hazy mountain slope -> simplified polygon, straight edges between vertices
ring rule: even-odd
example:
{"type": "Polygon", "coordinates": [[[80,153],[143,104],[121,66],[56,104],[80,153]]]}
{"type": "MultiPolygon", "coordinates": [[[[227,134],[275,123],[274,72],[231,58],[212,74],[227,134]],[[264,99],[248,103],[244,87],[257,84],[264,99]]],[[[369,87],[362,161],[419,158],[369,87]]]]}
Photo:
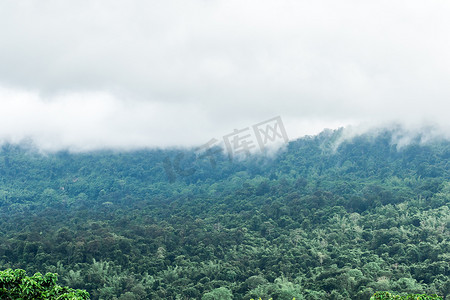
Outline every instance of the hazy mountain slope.
{"type": "Polygon", "coordinates": [[[232,295],[237,299],[255,297],[283,299],[368,299],[376,289],[415,292],[434,292],[448,297],[450,290],[450,235],[450,180],[449,172],[450,142],[438,139],[423,144],[421,135],[414,136],[409,144],[399,146],[399,131],[389,130],[343,139],[345,132],[339,130],[293,141],[273,156],[254,155],[242,160],[229,160],[225,153],[217,153],[212,157],[201,157],[193,150],[147,150],[119,153],[110,151],[75,154],[64,152],[43,155],[28,146],[3,145],[0,156],[0,268],[21,267],[30,271],[57,271],[65,283],[74,288],[85,288],[97,299],[176,299],[199,299],[206,293],[232,295]]]}

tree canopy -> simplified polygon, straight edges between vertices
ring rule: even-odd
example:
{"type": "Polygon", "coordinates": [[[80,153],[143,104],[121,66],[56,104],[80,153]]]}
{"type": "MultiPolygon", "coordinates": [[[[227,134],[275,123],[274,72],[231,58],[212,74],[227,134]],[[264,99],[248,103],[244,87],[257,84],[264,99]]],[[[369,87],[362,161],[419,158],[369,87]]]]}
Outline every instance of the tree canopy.
{"type": "Polygon", "coordinates": [[[226,153],[214,151],[214,161],[192,149],[147,149],[125,152],[104,151],[81,153],[62,151],[55,153],[41,153],[30,145],[3,144],[0,153],[0,269],[25,269],[29,272],[56,273],[65,286],[88,291],[92,299],[270,299],[368,299],[378,291],[418,294],[436,294],[448,300],[450,296],[450,179],[449,172],[450,142],[446,140],[427,140],[421,135],[409,136],[405,144],[400,132],[393,129],[347,138],[342,130],[330,131],[292,141],[275,154],[268,153],[230,160],[226,153]]]}

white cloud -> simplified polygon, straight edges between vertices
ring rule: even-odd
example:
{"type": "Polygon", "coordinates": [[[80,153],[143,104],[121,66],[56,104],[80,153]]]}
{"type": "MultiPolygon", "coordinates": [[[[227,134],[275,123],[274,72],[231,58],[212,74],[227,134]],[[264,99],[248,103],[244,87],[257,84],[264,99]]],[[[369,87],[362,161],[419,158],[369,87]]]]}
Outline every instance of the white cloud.
{"type": "Polygon", "coordinates": [[[450,3],[443,1],[292,1],[237,1],[233,0],[191,1],[71,1],[4,1],[0,3],[0,129],[0,140],[17,141],[28,137],[44,148],[92,149],[106,147],[130,148],[134,147],[202,144],[213,137],[219,138],[236,128],[243,128],[278,115],[282,116],[290,138],[317,132],[323,128],[362,123],[375,124],[394,121],[413,126],[431,122],[449,133],[450,59],[450,3]]]}

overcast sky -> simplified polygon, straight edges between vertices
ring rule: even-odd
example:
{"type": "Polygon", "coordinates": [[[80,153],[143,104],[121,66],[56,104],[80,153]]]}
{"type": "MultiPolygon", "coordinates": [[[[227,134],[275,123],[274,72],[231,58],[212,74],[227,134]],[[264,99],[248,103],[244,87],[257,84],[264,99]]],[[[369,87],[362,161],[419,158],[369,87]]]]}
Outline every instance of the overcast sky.
{"type": "Polygon", "coordinates": [[[413,128],[426,124],[438,126],[443,132],[450,133],[450,1],[346,1],[231,0],[97,1],[26,1],[6,0],[0,2],[0,142],[32,140],[40,147],[51,150],[66,148],[74,150],[88,150],[106,147],[125,149],[150,146],[197,145],[280,115],[290,139],[319,132],[323,129],[362,124],[366,126],[398,122],[413,128]]]}

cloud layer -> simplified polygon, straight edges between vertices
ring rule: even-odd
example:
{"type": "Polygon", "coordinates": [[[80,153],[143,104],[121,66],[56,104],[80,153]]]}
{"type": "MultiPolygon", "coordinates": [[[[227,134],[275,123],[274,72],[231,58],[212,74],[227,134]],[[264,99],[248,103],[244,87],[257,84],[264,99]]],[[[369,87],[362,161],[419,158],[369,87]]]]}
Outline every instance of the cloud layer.
{"type": "Polygon", "coordinates": [[[326,127],[397,122],[412,126],[430,123],[449,133],[450,89],[450,3],[445,1],[379,1],[371,3],[356,1],[266,1],[203,0],[187,1],[82,1],[70,2],[52,0],[43,2],[27,1],[2,1],[0,5],[0,140],[14,142],[29,138],[42,148],[53,150],[63,148],[78,150],[202,144],[214,137],[219,138],[237,128],[244,128],[278,115],[282,117],[290,138],[317,132],[326,127]]]}

